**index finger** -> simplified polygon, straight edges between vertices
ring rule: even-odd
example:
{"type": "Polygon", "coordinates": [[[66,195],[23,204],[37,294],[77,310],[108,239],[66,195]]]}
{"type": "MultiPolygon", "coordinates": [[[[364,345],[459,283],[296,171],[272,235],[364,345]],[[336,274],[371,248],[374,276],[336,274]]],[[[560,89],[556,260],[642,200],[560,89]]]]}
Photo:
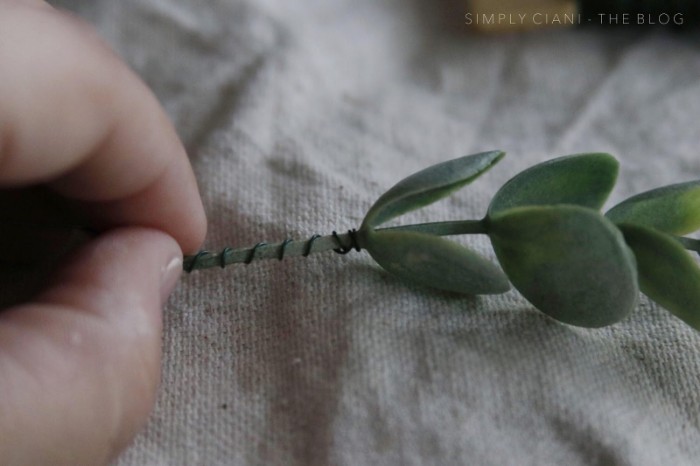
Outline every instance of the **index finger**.
{"type": "Polygon", "coordinates": [[[90,28],[78,20],[41,3],[29,6],[21,1],[0,4],[0,62],[3,70],[0,82],[0,188],[46,183],[63,196],[79,202],[99,226],[139,225],[161,229],[175,238],[186,253],[196,250],[202,242],[206,228],[205,216],[193,173],[184,149],[166,115],[148,88],[104,45],[90,28]]]}

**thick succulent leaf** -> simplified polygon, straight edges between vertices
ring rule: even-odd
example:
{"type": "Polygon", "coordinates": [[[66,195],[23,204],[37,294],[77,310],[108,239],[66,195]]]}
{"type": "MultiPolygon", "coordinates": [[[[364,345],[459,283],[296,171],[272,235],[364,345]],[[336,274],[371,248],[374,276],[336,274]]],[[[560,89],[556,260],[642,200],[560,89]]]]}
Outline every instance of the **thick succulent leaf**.
{"type": "Polygon", "coordinates": [[[467,294],[497,294],[510,290],[510,285],[504,274],[497,266],[465,247],[437,236],[420,233],[395,231],[368,231],[363,238],[364,245],[376,262],[389,272],[405,280],[421,285],[449,291],[467,294]]]}
{"type": "Polygon", "coordinates": [[[507,210],[493,217],[488,227],[490,237],[500,263],[513,284],[534,306],[555,319],[569,324],[586,327],[600,327],[620,321],[632,311],[638,299],[638,291],[635,261],[620,232],[610,221],[594,210],[577,206],[563,205],[522,207],[507,210]]]}
{"type": "Polygon", "coordinates": [[[693,181],[664,187],[645,192],[627,199],[610,210],[606,216],[616,223],[634,224],[657,229],[661,231],[677,235],[683,235],[700,229],[700,181],[693,181]]]}
{"type": "Polygon", "coordinates": [[[640,288],[645,294],[678,317],[696,329],[700,331],[700,269],[695,261],[679,242],[668,235],[649,228],[629,224],[620,226],[626,241],[635,254],[638,266],[640,288]]]}
{"type": "Polygon", "coordinates": [[[534,166],[520,173],[506,183],[495,195],[489,208],[490,217],[509,208],[524,206],[568,204],[578,205],[595,209],[601,208],[615,184],[619,168],[619,164],[613,156],[603,153],[590,153],[561,157],[534,166]]]}
{"type": "Polygon", "coordinates": [[[375,227],[405,213],[433,203],[469,183],[485,172],[498,162],[506,154],[501,151],[492,151],[467,156],[434,165],[412,175],[402,180],[382,195],[369,210],[363,222],[363,227],[375,227]]]}

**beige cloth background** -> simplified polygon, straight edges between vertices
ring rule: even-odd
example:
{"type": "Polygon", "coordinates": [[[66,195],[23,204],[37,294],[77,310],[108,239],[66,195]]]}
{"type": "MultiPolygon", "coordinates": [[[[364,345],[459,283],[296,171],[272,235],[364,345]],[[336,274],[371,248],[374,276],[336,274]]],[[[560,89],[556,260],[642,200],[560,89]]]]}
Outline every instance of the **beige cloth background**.
{"type": "MultiPolygon", "coordinates": [[[[207,247],[241,246],[356,227],[372,202],[400,178],[435,162],[496,147],[511,153],[499,166],[468,189],[410,219],[422,221],[480,217],[496,188],[521,169],[554,156],[586,151],[611,151],[622,161],[621,180],[611,202],[652,187],[699,177],[700,35],[631,29],[558,31],[519,36],[477,37],[465,34],[462,7],[444,1],[392,0],[174,0],[74,1],[55,2],[87,18],[153,88],[173,118],[190,151],[210,221],[207,247]]],[[[461,298],[405,286],[378,270],[365,252],[341,257],[330,253],[305,259],[276,261],[185,275],[165,312],[163,383],[152,421],[117,465],[613,465],[700,464],[700,335],[644,298],[632,318],[603,330],[576,329],[548,321],[514,291],[498,297],[461,298]]],[[[484,254],[492,254],[484,238],[466,239],[484,254]]]]}

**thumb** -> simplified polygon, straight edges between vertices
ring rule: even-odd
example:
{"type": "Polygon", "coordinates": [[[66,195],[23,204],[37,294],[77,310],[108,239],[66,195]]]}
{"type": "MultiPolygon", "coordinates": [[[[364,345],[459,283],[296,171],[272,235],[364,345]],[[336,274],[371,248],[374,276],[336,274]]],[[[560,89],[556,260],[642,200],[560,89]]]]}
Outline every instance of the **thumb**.
{"type": "Polygon", "coordinates": [[[58,274],[54,283],[34,302],[8,309],[0,313],[0,463],[9,465],[40,464],[104,464],[124,448],[145,422],[153,404],[160,376],[161,334],[161,307],[180,275],[182,260],[180,248],[172,238],[157,231],[140,228],[125,228],[105,234],[80,250],[72,263],[58,274]]]}

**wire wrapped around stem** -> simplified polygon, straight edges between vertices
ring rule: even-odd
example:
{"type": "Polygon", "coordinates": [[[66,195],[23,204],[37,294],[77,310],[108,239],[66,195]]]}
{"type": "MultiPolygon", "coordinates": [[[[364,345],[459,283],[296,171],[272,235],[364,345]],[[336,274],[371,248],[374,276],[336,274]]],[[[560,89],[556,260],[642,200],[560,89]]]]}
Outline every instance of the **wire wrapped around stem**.
{"type": "Polygon", "coordinates": [[[185,271],[190,272],[194,270],[215,267],[223,268],[227,265],[240,263],[249,264],[255,260],[268,259],[276,259],[281,260],[287,257],[304,256],[314,253],[332,250],[340,254],[345,254],[354,249],[360,252],[361,248],[358,242],[355,230],[351,230],[344,234],[335,233],[325,236],[314,235],[306,240],[295,241],[288,239],[278,243],[267,244],[261,242],[252,247],[235,249],[227,248],[218,253],[214,253],[207,251],[201,251],[195,255],[185,257],[183,267],[185,271]]]}
{"type": "MultiPolygon", "coordinates": [[[[188,272],[196,270],[242,263],[249,264],[254,261],[264,259],[277,259],[281,260],[288,257],[306,257],[310,254],[332,250],[339,254],[346,254],[354,250],[359,251],[363,248],[361,237],[357,230],[353,229],[342,235],[334,231],[331,235],[321,236],[316,234],[305,240],[294,241],[289,239],[276,243],[259,243],[252,247],[240,248],[235,249],[227,248],[218,253],[205,251],[184,258],[183,269],[188,272]]],[[[417,232],[444,236],[466,234],[485,234],[483,220],[463,220],[458,221],[437,222],[382,228],[376,231],[383,231],[396,230],[417,232]]]]}

